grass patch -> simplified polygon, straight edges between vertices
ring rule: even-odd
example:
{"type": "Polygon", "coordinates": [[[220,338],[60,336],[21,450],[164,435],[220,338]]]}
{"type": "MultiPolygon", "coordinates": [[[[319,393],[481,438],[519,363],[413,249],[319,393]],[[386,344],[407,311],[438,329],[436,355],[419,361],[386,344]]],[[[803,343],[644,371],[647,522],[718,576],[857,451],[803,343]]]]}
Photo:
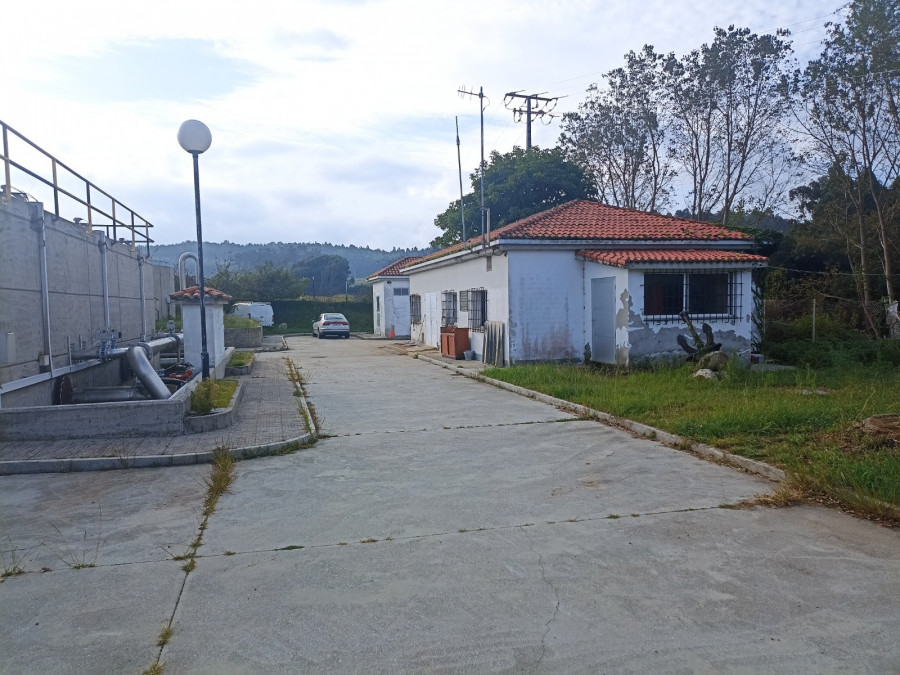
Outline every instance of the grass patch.
{"type": "Polygon", "coordinates": [[[651,368],[631,373],[571,365],[545,364],[486,369],[487,376],[681,435],[687,448],[697,441],[783,468],[797,488],[808,493],[822,493],[851,509],[877,516],[900,515],[900,442],[862,433],[857,424],[871,415],[900,412],[900,368],[857,365],[815,370],[755,371],[731,363],[723,380],[716,382],[693,380],[691,366],[651,368]]]}
{"type": "Polygon", "coordinates": [[[219,380],[208,378],[198,384],[191,394],[191,414],[196,415],[207,415],[215,408],[224,408],[228,406],[239,383],[235,380],[219,380]]]}
{"type": "Polygon", "coordinates": [[[253,355],[251,352],[243,351],[234,351],[227,365],[229,367],[241,367],[249,365],[253,360],[253,355]]]}

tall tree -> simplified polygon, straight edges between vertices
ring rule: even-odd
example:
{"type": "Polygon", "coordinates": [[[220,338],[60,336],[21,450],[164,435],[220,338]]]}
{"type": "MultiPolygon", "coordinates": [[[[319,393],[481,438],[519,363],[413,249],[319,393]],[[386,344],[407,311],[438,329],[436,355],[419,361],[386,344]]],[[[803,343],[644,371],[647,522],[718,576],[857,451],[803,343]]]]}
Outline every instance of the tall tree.
{"type": "MultiPolygon", "coordinates": [[[[534,146],[529,152],[517,146],[507,153],[492,152],[484,174],[485,190],[485,207],[491,210],[491,227],[496,228],[570,200],[591,198],[594,193],[590,181],[580,167],[566,160],[558,148],[543,150],[534,146]]],[[[445,211],[436,217],[433,224],[444,232],[431,242],[431,246],[448,246],[461,240],[460,200],[454,200],[445,211]]],[[[480,176],[476,171],[470,177],[473,193],[464,195],[467,233],[468,238],[481,235],[480,198],[479,192],[480,176]]]]}
{"type": "Polygon", "coordinates": [[[335,295],[345,293],[348,283],[351,279],[349,264],[345,257],[334,255],[320,255],[305,259],[294,265],[293,272],[298,277],[310,280],[310,289],[316,295],[335,295]]]}
{"type": "Polygon", "coordinates": [[[664,81],[673,120],[671,150],[690,181],[691,217],[719,210],[724,223],[728,222],[736,206],[768,210],[779,193],[778,183],[789,177],[788,169],[793,159],[781,125],[787,110],[780,88],[791,50],[784,31],[771,35],[756,35],[748,29],[729,26],[728,30],[716,27],[714,41],[692,51],[679,60],[671,53],[663,64],[664,81]]]}
{"type": "Polygon", "coordinates": [[[882,186],[894,184],[900,176],[900,115],[897,111],[897,94],[900,86],[900,0],[857,0],[851,3],[845,24],[830,24],[822,55],[795,74],[788,89],[798,103],[794,113],[813,151],[827,164],[837,164],[846,180],[845,189],[853,201],[863,258],[860,262],[861,273],[867,278],[873,271],[866,257],[868,231],[865,204],[870,199],[874,207],[874,232],[880,245],[881,261],[886,297],[894,301],[892,222],[896,217],[896,198],[882,186]]]}
{"type": "Polygon", "coordinates": [[[625,66],[605,73],[607,87],[601,90],[596,84],[589,87],[587,99],[579,105],[578,112],[563,115],[560,144],[567,158],[583,167],[594,180],[599,198],[606,203],[646,211],[657,211],[668,203],[674,171],[665,148],[668,120],[665,114],[661,83],[662,59],[649,44],[638,53],[630,52],[625,56],[625,66]]]}

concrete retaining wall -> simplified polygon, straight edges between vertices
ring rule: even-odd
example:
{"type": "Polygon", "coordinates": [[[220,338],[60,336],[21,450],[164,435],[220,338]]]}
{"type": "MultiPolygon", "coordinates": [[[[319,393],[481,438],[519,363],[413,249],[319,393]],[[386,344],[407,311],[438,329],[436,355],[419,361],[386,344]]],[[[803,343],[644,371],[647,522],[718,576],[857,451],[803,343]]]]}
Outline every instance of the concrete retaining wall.
{"type": "Polygon", "coordinates": [[[261,347],[262,343],[263,331],[262,326],[252,328],[224,328],[225,335],[224,340],[226,346],[240,349],[261,347]]]}
{"type": "MultiPolygon", "coordinates": [[[[43,212],[48,275],[50,339],[50,355],[46,353],[42,316],[41,239],[41,205],[15,196],[6,204],[0,203],[0,352],[0,407],[51,406],[55,379],[69,373],[76,387],[108,386],[118,374],[117,365],[73,369],[68,357],[69,344],[83,340],[90,346],[99,330],[105,327],[102,286],[102,270],[99,229],[89,234],[84,226],[43,212]],[[25,377],[29,387],[19,386],[25,377]]],[[[108,241],[107,264],[110,325],[121,334],[118,347],[141,340],[142,314],[148,335],[155,333],[155,319],[167,317],[167,298],[174,290],[174,273],[171,267],[155,267],[149,259],[143,264],[143,290],[145,302],[141,307],[141,270],[138,253],[146,254],[146,246],[132,252],[130,241],[108,241]]]]}

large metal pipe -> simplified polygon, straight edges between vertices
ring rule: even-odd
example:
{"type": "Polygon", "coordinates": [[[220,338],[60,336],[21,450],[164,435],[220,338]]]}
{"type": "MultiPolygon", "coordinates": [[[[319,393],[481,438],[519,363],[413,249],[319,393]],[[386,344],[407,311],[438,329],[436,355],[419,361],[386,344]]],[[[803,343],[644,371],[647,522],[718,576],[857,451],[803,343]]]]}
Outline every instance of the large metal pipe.
{"type": "MultiPolygon", "coordinates": [[[[136,345],[141,347],[147,354],[149,359],[154,354],[166,351],[170,347],[178,348],[182,341],[180,335],[172,334],[161,338],[157,338],[148,342],[140,342],[136,345]]],[[[73,350],[70,355],[71,359],[75,361],[80,361],[97,359],[101,359],[100,348],[94,348],[93,349],[77,350],[73,350]]],[[[123,348],[115,348],[107,350],[104,355],[106,360],[126,357],[130,347],[123,348]]]]}
{"type": "Polygon", "coordinates": [[[171,397],[171,393],[157,373],[149,360],[143,344],[133,346],[128,349],[127,360],[130,366],[138,378],[154,399],[159,400],[165,400],[171,397]]]}
{"type": "Polygon", "coordinates": [[[197,254],[192,252],[184,252],[179,257],[177,265],[180,283],[180,290],[184,290],[186,286],[186,280],[185,261],[188,259],[193,259],[197,268],[199,269],[199,259],[197,254]]]}
{"type": "Polygon", "coordinates": [[[43,203],[28,203],[32,228],[38,231],[39,236],[40,256],[39,254],[42,312],[43,344],[43,350],[51,376],[53,372],[53,361],[51,348],[49,286],[49,281],[47,257],[47,246],[46,227],[44,217],[43,203]]]}

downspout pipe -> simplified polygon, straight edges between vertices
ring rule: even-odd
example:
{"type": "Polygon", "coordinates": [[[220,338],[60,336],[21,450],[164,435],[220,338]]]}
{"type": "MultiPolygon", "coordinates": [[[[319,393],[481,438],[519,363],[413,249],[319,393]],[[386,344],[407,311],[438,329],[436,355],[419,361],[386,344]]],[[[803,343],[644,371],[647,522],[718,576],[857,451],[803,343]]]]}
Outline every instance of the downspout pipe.
{"type": "Polygon", "coordinates": [[[110,319],[109,286],[108,273],[108,247],[107,238],[104,232],[98,231],[98,245],[101,257],[101,273],[103,300],[104,320],[104,328],[107,332],[111,330],[110,319]]]}
{"type": "Polygon", "coordinates": [[[139,251],[137,255],[139,274],[140,296],[141,330],[141,341],[145,341],[147,336],[146,300],[144,282],[144,270],[145,256],[139,251]]]}
{"type": "Polygon", "coordinates": [[[47,239],[43,203],[28,203],[31,227],[38,232],[40,251],[39,256],[41,291],[43,340],[43,352],[47,358],[49,372],[52,378],[53,372],[53,360],[51,348],[49,285],[47,254],[47,239]]]}

